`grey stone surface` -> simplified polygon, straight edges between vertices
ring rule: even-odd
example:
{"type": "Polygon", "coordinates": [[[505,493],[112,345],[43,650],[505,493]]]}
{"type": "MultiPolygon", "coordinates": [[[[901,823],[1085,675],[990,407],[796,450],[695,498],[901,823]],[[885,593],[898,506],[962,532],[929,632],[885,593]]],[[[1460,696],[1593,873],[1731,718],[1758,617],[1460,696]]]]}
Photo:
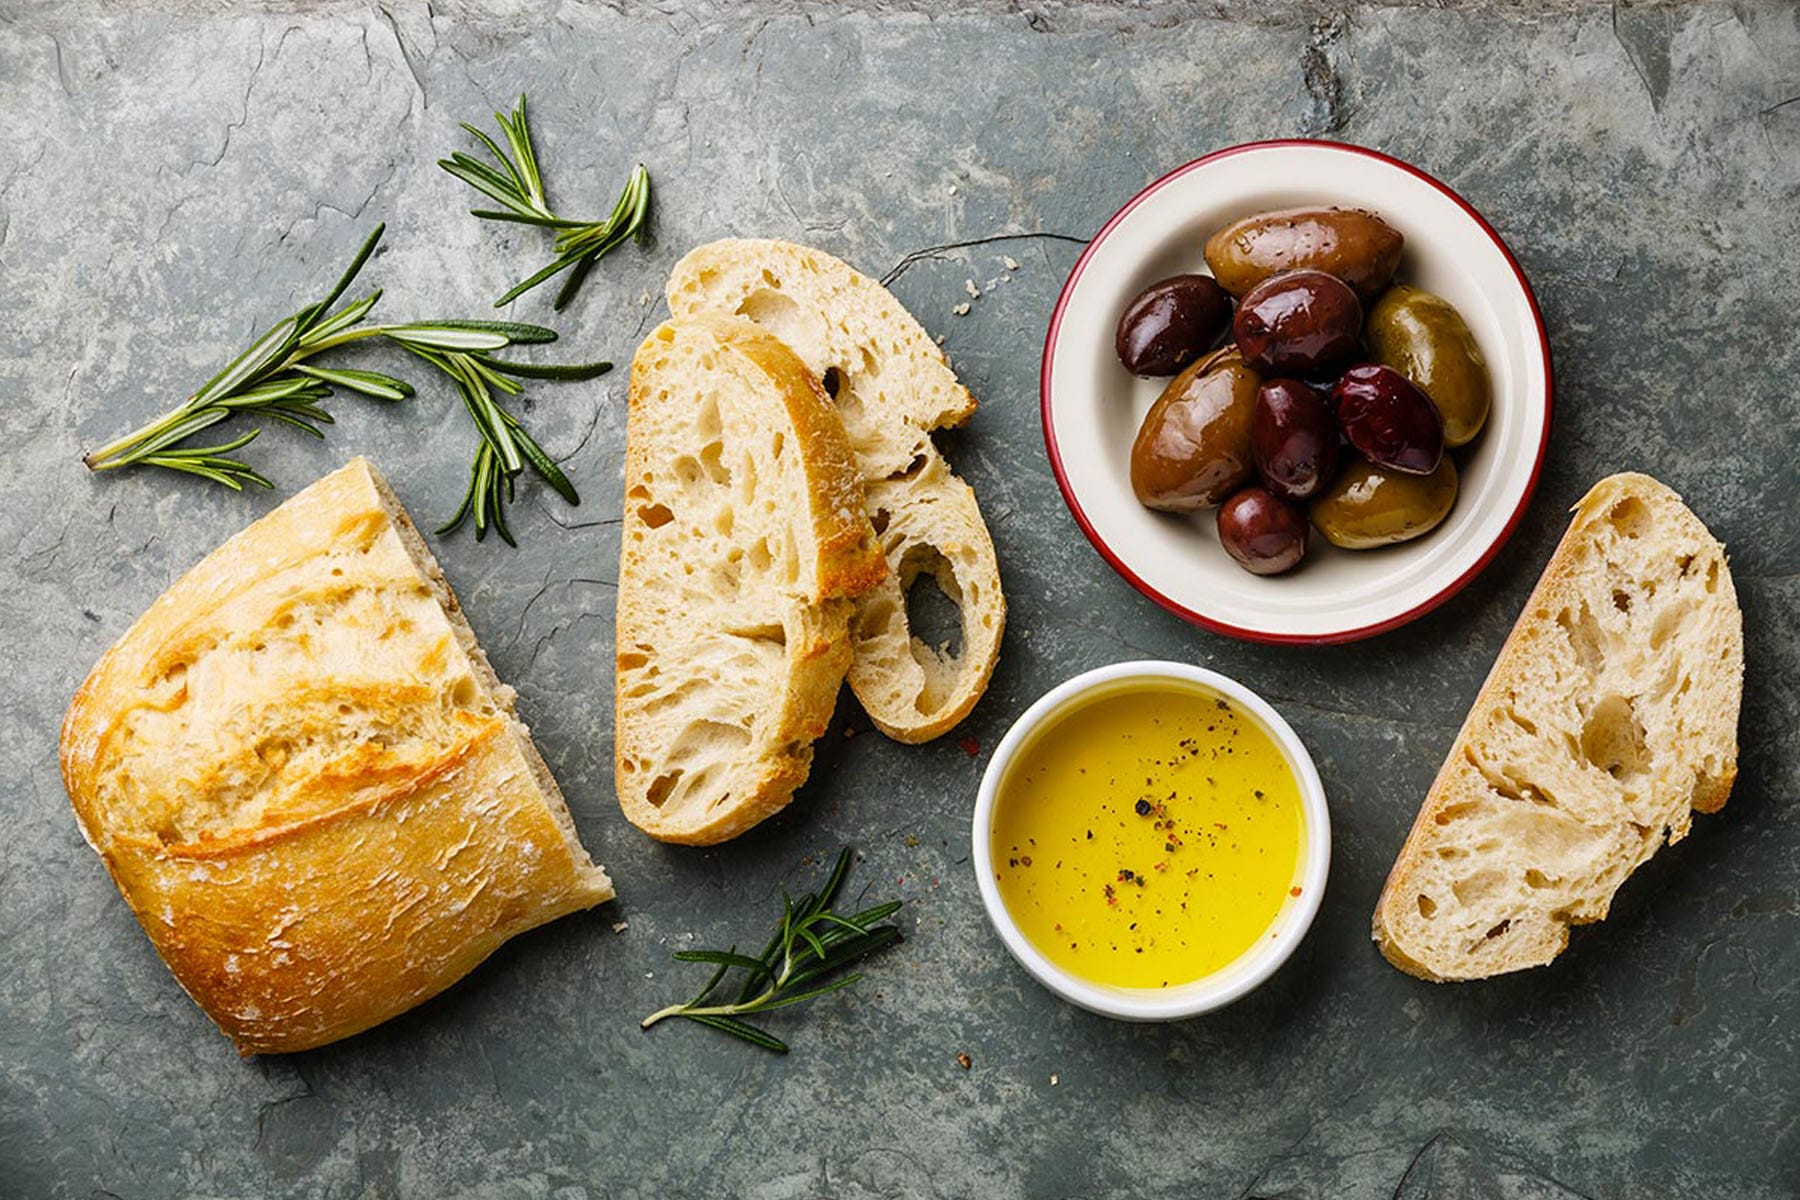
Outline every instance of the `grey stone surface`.
{"type": "MultiPolygon", "coordinates": [[[[43,6],[0,2],[0,510],[0,629],[11,682],[0,702],[0,1193],[8,1196],[629,1197],[1777,1197],[1800,1191],[1800,840],[1794,829],[1800,630],[1795,215],[1800,209],[1800,25],[1782,0],[1677,5],[1135,5],[717,3],[690,9],[567,3],[43,6]],[[174,577],[249,519],[357,451],[374,457],[426,522],[457,504],[472,434],[443,387],[389,408],[343,396],[326,442],[272,430],[252,449],[282,491],[235,496],[146,471],[90,478],[79,452],[186,395],[259,326],[317,290],[379,218],[390,236],[368,272],[391,316],[473,314],[545,256],[541,238],[468,218],[466,193],[432,163],[523,87],[531,93],[552,190],[571,209],[602,210],[638,158],[657,180],[654,240],[604,263],[560,326],[567,354],[627,360],[669,266],[692,243],[734,232],[808,239],[878,274],[905,262],[895,285],[985,403],[971,428],[944,441],[985,502],[1013,606],[1001,671],[967,728],[981,750],[828,735],[812,783],[788,814],[732,845],[704,852],[650,844],[619,815],[610,788],[610,649],[624,378],[534,387],[530,417],[585,494],[573,511],[532,488],[517,509],[518,551],[452,536],[435,547],[622,898],[517,940],[452,992],[374,1032],[313,1054],[240,1062],[172,982],[76,831],[53,755],[61,710],[93,660],[174,577]],[[1555,437],[1535,503],[1508,549],[1464,595],[1409,628],[1355,647],[1307,652],[1246,646],[1184,627],[1111,575],[1066,516],[1041,448],[1035,378],[1047,314],[1083,239],[1149,178],[1209,149],[1258,136],[1338,136],[1407,157],[1460,189],[1510,238],[1543,302],[1559,370],[1555,437]],[[1649,865],[1554,967],[1481,985],[1432,988],[1390,970],[1367,942],[1367,919],[1391,853],[1576,498],[1599,475],[1647,469],[1680,489],[1731,547],[1750,648],[1741,777],[1730,807],[1649,865]],[[988,748],[1030,700],[1076,670],[1143,654],[1207,663],[1264,689],[1315,750],[1335,812],[1335,874],[1313,935],[1272,984],[1229,1011],[1177,1026],[1117,1025],[1061,1005],[1014,968],[985,924],[966,857],[969,810],[988,748]],[[782,1060],[687,1026],[639,1033],[634,1020],[695,982],[668,953],[761,928],[779,888],[847,841],[864,848],[869,888],[907,898],[908,939],[856,992],[782,1024],[797,1052],[782,1060]],[[966,278],[985,294],[958,318],[966,278]]],[[[520,319],[550,318],[543,292],[513,306],[520,319]]]]}

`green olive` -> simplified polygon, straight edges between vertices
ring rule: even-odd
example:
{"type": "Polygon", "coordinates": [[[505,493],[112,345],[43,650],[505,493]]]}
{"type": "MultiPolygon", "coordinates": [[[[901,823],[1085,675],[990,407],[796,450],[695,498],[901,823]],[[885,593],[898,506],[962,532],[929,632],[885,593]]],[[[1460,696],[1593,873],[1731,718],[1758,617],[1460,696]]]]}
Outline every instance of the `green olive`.
{"type": "Polygon", "coordinates": [[[1459,479],[1452,459],[1446,455],[1437,470],[1426,476],[1403,474],[1359,459],[1348,466],[1310,508],[1312,524],[1332,545],[1351,550],[1369,549],[1410,540],[1427,533],[1444,520],[1455,503],[1459,479]]]}
{"type": "Polygon", "coordinates": [[[1136,497],[1145,507],[1170,512],[1190,512],[1220,503],[1250,479],[1254,469],[1249,429],[1261,378],[1244,364],[1236,348],[1228,346],[1193,364],[1174,377],[1145,416],[1130,454],[1130,477],[1136,497]]]}
{"type": "Polygon", "coordinates": [[[1374,360],[1400,372],[1429,396],[1443,419],[1445,443],[1451,447],[1463,446],[1478,436],[1492,404],[1489,371],[1475,338],[1459,311],[1443,298],[1408,285],[1398,284],[1388,289],[1371,308],[1366,323],[1366,338],[1374,360]]]}

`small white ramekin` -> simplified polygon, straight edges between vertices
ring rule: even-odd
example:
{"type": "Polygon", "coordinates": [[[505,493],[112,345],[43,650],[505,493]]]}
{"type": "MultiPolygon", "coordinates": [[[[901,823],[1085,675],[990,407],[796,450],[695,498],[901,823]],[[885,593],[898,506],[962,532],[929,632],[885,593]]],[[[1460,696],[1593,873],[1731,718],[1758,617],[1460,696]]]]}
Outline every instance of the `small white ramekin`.
{"type": "Polygon", "coordinates": [[[1310,755],[1294,730],[1265,700],[1239,682],[1208,669],[1169,661],[1134,661],[1094,669],[1066,681],[1040,698],[1016,721],[994,751],[983,776],[973,817],[972,858],[987,915],[1011,954],[1039,983],[1069,1002],[1093,1012],[1123,1020],[1149,1022],[1189,1018],[1233,1003],[1272,976],[1302,939],[1319,908],[1329,874],[1331,825],[1324,790],[1310,755]],[[1167,989],[1117,988],[1083,979],[1050,962],[1025,936],[1002,899],[995,878],[992,851],[993,816],[999,787],[1019,750],[1038,728],[1101,689],[1137,681],[1167,680],[1199,686],[1215,692],[1255,718],[1276,742],[1298,781],[1305,824],[1300,896],[1283,906],[1269,932],[1235,961],[1197,980],[1167,989]]]}

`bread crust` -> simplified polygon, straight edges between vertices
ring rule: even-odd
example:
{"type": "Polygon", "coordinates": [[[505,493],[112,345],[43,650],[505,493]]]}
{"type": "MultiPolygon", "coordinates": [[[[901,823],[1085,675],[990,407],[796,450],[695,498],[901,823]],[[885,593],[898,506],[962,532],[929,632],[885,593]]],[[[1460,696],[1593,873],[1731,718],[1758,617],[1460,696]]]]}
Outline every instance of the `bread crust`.
{"type": "Polygon", "coordinates": [[[1651,504],[1685,526],[1679,531],[1703,555],[1712,556],[1720,575],[1720,595],[1731,621],[1714,682],[1728,697],[1724,736],[1728,745],[1710,775],[1697,771],[1691,801],[1667,820],[1667,840],[1677,841],[1688,831],[1687,809],[1713,813],[1724,805],[1736,774],[1736,724],[1743,670],[1741,623],[1723,549],[1672,490],[1649,476],[1624,472],[1599,481],[1575,507],[1575,515],[1506,640],[1453,743],[1386,880],[1372,919],[1372,936],[1386,959],[1400,970],[1434,983],[1467,980],[1548,963],[1567,948],[1569,926],[1604,919],[1615,887],[1662,844],[1665,830],[1660,820],[1654,827],[1634,825],[1622,814],[1614,819],[1638,831],[1639,842],[1627,845],[1622,867],[1598,875],[1606,885],[1551,921],[1535,923],[1536,939],[1508,960],[1479,964],[1461,959],[1428,964],[1421,953],[1410,950],[1400,932],[1419,893],[1419,878],[1433,844],[1442,838],[1441,815],[1462,800],[1492,719],[1527,682],[1526,674],[1547,637],[1561,635],[1551,615],[1581,598],[1577,582],[1584,565],[1582,553],[1596,537],[1598,526],[1623,504],[1651,504]]]}
{"type": "Polygon", "coordinates": [[[612,897],[611,883],[580,846],[556,788],[512,711],[512,692],[496,682],[455,612],[455,602],[408,523],[369,464],[356,458],[230,539],[170,587],[101,659],[75,696],[62,725],[62,776],[79,823],[175,977],[244,1054],[298,1051],[350,1036],[414,1006],[458,980],[513,934],[612,897]]]}
{"type": "Polygon", "coordinates": [[[841,421],[819,383],[786,346],[748,320],[704,315],[665,323],[646,338],[634,359],[630,392],[615,657],[615,780],[621,808],[633,823],[657,840],[702,846],[729,840],[785,807],[810,770],[813,742],[827,727],[851,656],[848,626],[853,597],[882,581],[888,569],[867,518],[859,472],[841,421]],[[795,579],[752,566],[759,496],[732,493],[752,475],[768,486],[792,469],[805,519],[794,526],[795,579]],[[738,414],[706,447],[673,445],[709,392],[739,386],[768,410],[738,414]],[[693,497],[669,459],[697,462],[710,448],[720,477],[693,497]],[[734,597],[686,580],[715,570],[744,593],[734,597]],[[690,504],[715,518],[707,529],[687,528],[690,504]],[[665,546],[665,525],[682,543],[665,546]],[[719,512],[736,513],[720,533],[719,512]]]}

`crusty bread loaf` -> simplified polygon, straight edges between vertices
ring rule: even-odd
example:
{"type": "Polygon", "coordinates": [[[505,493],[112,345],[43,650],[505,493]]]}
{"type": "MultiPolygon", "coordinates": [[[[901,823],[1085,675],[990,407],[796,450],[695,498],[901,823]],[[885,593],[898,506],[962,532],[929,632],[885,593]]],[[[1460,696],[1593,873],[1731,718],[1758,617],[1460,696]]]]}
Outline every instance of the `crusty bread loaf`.
{"type": "Polygon", "coordinates": [[[630,390],[617,629],[615,753],[617,794],[628,818],[661,840],[706,845],[732,838],[785,806],[810,769],[813,740],[825,729],[851,656],[848,629],[853,598],[881,581],[887,569],[865,510],[862,484],[842,422],[816,380],[786,346],[746,319],[704,315],[665,323],[645,338],[634,359],[630,390]]]}
{"type": "Polygon", "coordinates": [[[984,692],[997,660],[1006,611],[994,549],[972,490],[952,473],[931,440],[931,431],[965,422],[976,403],[951,370],[940,348],[888,290],[827,253],[774,240],[729,239],[698,247],[677,263],[665,288],[672,313],[679,317],[707,311],[748,316],[788,344],[826,386],[846,424],[869,492],[869,510],[880,531],[890,579],[862,600],[852,624],[855,655],[848,681],[878,729],[903,742],[921,742],[943,734],[964,718],[984,692]],[[959,607],[961,628],[957,646],[927,644],[910,626],[905,595],[917,580],[928,577],[959,607]]]}
{"type": "Polygon", "coordinates": [[[1618,886],[1663,844],[1686,836],[1693,810],[1712,813],[1724,804],[1735,776],[1743,664],[1742,620],[1723,548],[1669,488],[1641,474],[1621,474],[1602,480],[1584,498],[1459,733],[1386,883],[1374,917],[1374,938],[1395,967],[1433,981],[1474,979],[1548,963],[1567,946],[1569,925],[1604,919],[1618,886]]]}
{"type": "Polygon", "coordinates": [[[611,883],[583,850],[558,789],[461,615],[456,600],[404,511],[369,465],[359,458],[307,488],[217,549],[166,591],[96,666],[68,709],[61,742],[62,774],[79,823],[179,982],[244,1053],[304,1050],[356,1033],[407,1009],[454,983],[514,934],[612,897],[611,883]]]}

